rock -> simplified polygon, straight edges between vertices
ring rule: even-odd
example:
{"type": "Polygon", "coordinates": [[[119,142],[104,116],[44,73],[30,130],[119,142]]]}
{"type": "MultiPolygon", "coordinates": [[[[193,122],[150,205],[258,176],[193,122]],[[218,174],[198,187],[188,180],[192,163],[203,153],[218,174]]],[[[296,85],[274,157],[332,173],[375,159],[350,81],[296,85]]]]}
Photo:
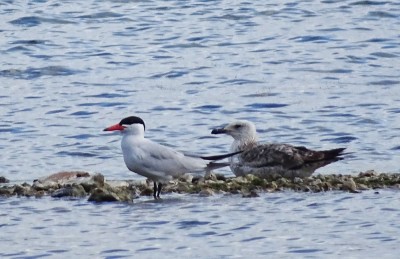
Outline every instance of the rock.
{"type": "Polygon", "coordinates": [[[111,181],[107,181],[107,184],[112,188],[119,188],[124,187],[126,188],[132,185],[137,184],[135,182],[127,180],[126,181],[120,180],[113,180],[111,181]]]}
{"type": "Polygon", "coordinates": [[[215,173],[216,177],[217,180],[226,182],[227,179],[226,179],[225,175],[221,174],[216,174],[215,173]]]}
{"type": "Polygon", "coordinates": [[[259,197],[258,193],[254,190],[243,190],[242,193],[242,197],[244,198],[248,198],[259,197]]]}
{"type": "Polygon", "coordinates": [[[314,192],[318,192],[325,191],[327,188],[326,184],[328,183],[326,182],[324,183],[320,178],[316,178],[318,179],[311,180],[311,183],[308,185],[307,186],[310,191],[314,192]]]}
{"type": "Polygon", "coordinates": [[[139,181],[138,185],[133,186],[132,182],[126,186],[120,183],[118,185],[110,181],[111,185],[106,182],[102,174],[96,174],[87,181],[81,183],[87,193],[89,189],[90,196],[87,201],[103,202],[114,201],[129,202],[136,198],[136,194],[139,190],[139,189],[144,187],[147,188],[148,186],[139,181]]]}
{"type": "Polygon", "coordinates": [[[76,184],[74,184],[70,186],[66,186],[62,188],[57,190],[51,194],[51,197],[57,198],[66,197],[85,197],[87,194],[85,190],[82,185],[76,184]]]}
{"type": "Polygon", "coordinates": [[[192,178],[192,184],[198,184],[200,182],[204,182],[204,178],[199,176],[196,176],[192,178]]]}
{"type": "Polygon", "coordinates": [[[322,185],[322,180],[320,179],[315,179],[312,183],[312,185],[317,185],[318,186],[322,185]]]}
{"type": "Polygon", "coordinates": [[[251,185],[259,187],[264,187],[266,185],[267,181],[267,180],[262,178],[256,177],[254,177],[251,181],[251,185]]]}
{"type": "Polygon", "coordinates": [[[231,189],[228,191],[232,194],[240,194],[241,193],[239,189],[231,189]]]}
{"type": "Polygon", "coordinates": [[[88,197],[88,201],[101,202],[108,202],[121,201],[118,196],[114,193],[102,188],[97,188],[93,190],[89,198],[88,197]]]}
{"type": "Polygon", "coordinates": [[[199,185],[207,188],[207,187],[215,191],[229,191],[228,188],[229,188],[227,184],[225,182],[221,181],[210,181],[212,180],[204,182],[204,185],[199,185]]]}
{"type": "Polygon", "coordinates": [[[2,176],[0,176],[0,183],[9,183],[9,180],[6,178],[2,176]]]}
{"type": "Polygon", "coordinates": [[[202,189],[199,193],[199,196],[204,197],[212,196],[216,194],[214,192],[213,190],[209,188],[204,188],[206,189],[202,189]]]}
{"type": "Polygon", "coordinates": [[[179,178],[179,181],[182,182],[186,182],[191,183],[193,181],[194,177],[193,175],[189,174],[185,174],[179,178]]]}
{"type": "Polygon", "coordinates": [[[31,185],[25,182],[21,185],[24,187],[28,187],[31,188],[31,185]]]}
{"type": "Polygon", "coordinates": [[[229,191],[231,193],[236,194],[234,193],[239,193],[240,188],[241,190],[241,185],[236,182],[232,181],[230,181],[226,183],[227,188],[229,191]]]}
{"type": "Polygon", "coordinates": [[[192,183],[192,184],[196,184],[201,185],[199,184],[204,184],[204,177],[200,176],[195,176],[194,178],[193,176],[192,183]]]}
{"type": "Polygon", "coordinates": [[[151,187],[146,186],[146,188],[142,188],[140,192],[140,196],[153,196],[153,188],[149,188],[151,187]]]}
{"type": "Polygon", "coordinates": [[[230,181],[233,183],[241,184],[248,183],[248,182],[247,178],[245,178],[241,176],[234,178],[230,181]]]}
{"type": "Polygon", "coordinates": [[[203,184],[206,185],[211,185],[216,183],[216,180],[205,180],[203,184]]]}
{"type": "Polygon", "coordinates": [[[377,176],[377,173],[373,170],[369,170],[364,172],[359,173],[359,177],[368,177],[377,176]]]}
{"type": "Polygon", "coordinates": [[[356,184],[353,179],[354,178],[348,177],[350,178],[345,178],[343,181],[343,186],[342,186],[344,190],[346,190],[352,193],[358,193],[361,191],[357,190],[357,188],[356,184]]]}
{"type": "Polygon", "coordinates": [[[358,184],[358,188],[356,189],[361,190],[369,190],[370,189],[367,185],[363,184],[358,184]]]}
{"type": "Polygon", "coordinates": [[[287,187],[289,184],[289,180],[285,178],[281,177],[283,178],[280,178],[275,181],[278,186],[281,187],[287,187]]]}
{"type": "Polygon", "coordinates": [[[216,175],[212,172],[210,171],[206,173],[204,177],[205,180],[209,180],[216,181],[217,179],[216,175]]]}
{"type": "Polygon", "coordinates": [[[86,192],[91,193],[92,191],[93,190],[97,188],[101,188],[105,186],[105,180],[103,175],[101,174],[95,174],[95,175],[89,178],[87,178],[81,179],[84,181],[80,181],[81,186],[82,185],[86,192]]]}
{"type": "Polygon", "coordinates": [[[38,181],[44,184],[49,181],[51,182],[55,182],[61,184],[63,184],[70,180],[82,177],[90,177],[90,175],[88,172],[78,171],[61,171],[63,172],[59,172],[46,177],[39,178],[38,181]]]}
{"type": "Polygon", "coordinates": [[[51,194],[51,197],[55,198],[68,197],[72,197],[72,187],[64,187],[62,188],[61,188],[55,191],[51,194]]]}
{"type": "Polygon", "coordinates": [[[179,193],[186,193],[190,191],[189,183],[185,182],[178,182],[176,189],[179,193]]]}
{"type": "Polygon", "coordinates": [[[246,178],[248,182],[250,182],[257,178],[258,178],[258,177],[252,174],[248,174],[244,176],[245,180],[246,178]]]}
{"type": "Polygon", "coordinates": [[[131,202],[134,198],[138,198],[136,196],[136,189],[128,188],[117,188],[110,190],[111,189],[101,188],[97,188],[92,191],[92,192],[89,198],[88,197],[88,201],[103,202],[115,201],[124,202],[131,202]]]}
{"type": "Polygon", "coordinates": [[[0,187],[0,196],[12,196],[14,191],[14,187],[2,186],[4,187],[0,187]]]}
{"type": "Polygon", "coordinates": [[[105,179],[103,175],[101,174],[95,174],[92,178],[94,182],[98,184],[100,186],[104,185],[105,181],[105,179]]]}
{"type": "Polygon", "coordinates": [[[30,197],[35,195],[35,189],[34,189],[30,187],[17,184],[14,187],[14,189],[13,194],[16,195],[21,196],[25,196],[30,197]]]}
{"type": "Polygon", "coordinates": [[[130,188],[121,188],[113,189],[113,191],[118,197],[120,202],[132,202],[132,200],[138,198],[139,196],[137,195],[138,191],[135,187],[131,186],[130,188]]]}
{"type": "Polygon", "coordinates": [[[318,174],[312,177],[315,179],[319,179],[324,182],[327,180],[325,175],[318,174]]]}
{"type": "Polygon", "coordinates": [[[60,188],[60,186],[57,182],[51,181],[49,181],[41,182],[37,180],[33,183],[32,187],[34,190],[39,191],[50,191],[55,190],[60,188]]]}
{"type": "Polygon", "coordinates": [[[302,178],[296,177],[293,179],[293,183],[298,184],[302,184],[304,181],[302,178]]]}
{"type": "MultiPolygon", "coordinates": [[[[164,183],[162,190],[162,193],[166,193],[177,192],[177,190],[179,182],[173,181],[169,181],[168,183],[164,183]]],[[[151,188],[153,191],[153,186],[151,188]]]]}
{"type": "Polygon", "coordinates": [[[328,191],[332,190],[332,185],[328,182],[324,182],[322,185],[322,187],[324,191],[328,191]]]}
{"type": "Polygon", "coordinates": [[[38,191],[34,194],[35,198],[40,198],[46,195],[46,192],[44,191],[38,191]]]}
{"type": "Polygon", "coordinates": [[[278,188],[278,186],[276,182],[274,181],[270,182],[269,182],[266,187],[268,187],[266,188],[270,190],[268,191],[276,191],[278,188]]]}

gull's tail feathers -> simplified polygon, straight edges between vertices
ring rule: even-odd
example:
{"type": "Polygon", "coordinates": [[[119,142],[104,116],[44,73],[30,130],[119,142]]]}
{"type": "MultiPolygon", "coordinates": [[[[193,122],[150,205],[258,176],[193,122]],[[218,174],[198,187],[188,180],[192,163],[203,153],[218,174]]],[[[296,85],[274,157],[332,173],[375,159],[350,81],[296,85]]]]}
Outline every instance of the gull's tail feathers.
{"type": "Polygon", "coordinates": [[[317,169],[325,166],[334,162],[339,161],[345,159],[341,156],[345,154],[342,152],[346,149],[344,148],[339,148],[328,150],[317,151],[313,151],[309,150],[304,147],[296,147],[297,149],[305,151],[308,153],[304,158],[304,162],[300,165],[291,168],[289,169],[296,170],[300,169],[312,172],[317,169]]]}

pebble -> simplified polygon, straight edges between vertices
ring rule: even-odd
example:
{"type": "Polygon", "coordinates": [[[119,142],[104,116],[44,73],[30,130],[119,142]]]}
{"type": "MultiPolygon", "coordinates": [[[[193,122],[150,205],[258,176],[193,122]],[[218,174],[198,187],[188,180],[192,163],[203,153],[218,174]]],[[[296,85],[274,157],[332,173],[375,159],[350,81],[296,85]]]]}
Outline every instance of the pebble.
{"type": "Polygon", "coordinates": [[[85,190],[82,185],[77,184],[73,184],[75,185],[67,186],[63,187],[55,191],[51,194],[51,197],[57,198],[66,197],[85,197],[87,194],[85,190]]]}
{"type": "Polygon", "coordinates": [[[343,189],[348,191],[352,193],[358,193],[361,191],[357,190],[357,188],[356,184],[353,179],[354,178],[345,178],[343,181],[343,189]]]}
{"type": "Polygon", "coordinates": [[[199,193],[199,196],[202,197],[206,197],[215,195],[215,193],[212,189],[208,188],[204,188],[206,189],[202,189],[199,193]]]}
{"type": "Polygon", "coordinates": [[[243,191],[242,192],[242,197],[245,198],[250,198],[259,197],[259,194],[254,190],[249,190],[251,191],[245,190],[243,191]]]}
{"type": "Polygon", "coordinates": [[[9,180],[6,178],[2,176],[0,176],[0,183],[9,183],[9,180]]]}

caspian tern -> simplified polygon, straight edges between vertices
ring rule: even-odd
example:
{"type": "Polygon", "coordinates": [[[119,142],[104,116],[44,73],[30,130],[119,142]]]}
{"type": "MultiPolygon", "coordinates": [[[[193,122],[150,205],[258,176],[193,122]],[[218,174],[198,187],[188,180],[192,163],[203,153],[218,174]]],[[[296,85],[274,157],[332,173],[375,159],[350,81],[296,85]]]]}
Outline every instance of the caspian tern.
{"type": "Polygon", "coordinates": [[[343,159],[341,156],[346,148],[338,148],[329,150],[317,151],[308,149],[302,146],[294,146],[287,144],[261,144],[257,142],[256,126],[250,121],[236,121],[222,128],[217,128],[212,130],[211,134],[226,134],[232,136],[234,139],[229,152],[235,152],[241,150],[244,152],[229,158],[231,171],[237,176],[241,176],[249,174],[253,174],[265,178],[277,174],[287,178],[291,178],[298,177],[303,178],[308,177],[317,169],[336,161],[343,159]]]}
{"type": "Polygon", "coordinates": [[[104,131],[119,131],[123,134],[121,145],[125,164],[129,170],[143,176],[148,178],[154,182],[154,190],[153,195],[155,199],[159,198],[163,183],[178,178],[187,173],[201,173],[229,165],[229,163],[215,163],[214,161],[229,157],[238,153],[204,157],[198,157],[184,154],[176,151],[171,148],[156,143],[144,137],[145,127],[145,122],[140,118],[135,116],[131,116],[121,120],[119,123],[104,129],[104,131]]]}

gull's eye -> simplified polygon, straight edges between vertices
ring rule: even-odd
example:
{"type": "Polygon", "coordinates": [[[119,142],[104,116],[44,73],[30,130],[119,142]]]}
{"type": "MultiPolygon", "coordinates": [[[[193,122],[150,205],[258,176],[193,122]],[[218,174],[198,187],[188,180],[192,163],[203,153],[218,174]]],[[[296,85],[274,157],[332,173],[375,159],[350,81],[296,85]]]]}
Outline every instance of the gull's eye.
{"type": "Polygon", "coordinates": [[[233,126],[235,127],[233,128],[238,129],[242,127],[242,125],[238,124],[237,124],[233,126]]]}

